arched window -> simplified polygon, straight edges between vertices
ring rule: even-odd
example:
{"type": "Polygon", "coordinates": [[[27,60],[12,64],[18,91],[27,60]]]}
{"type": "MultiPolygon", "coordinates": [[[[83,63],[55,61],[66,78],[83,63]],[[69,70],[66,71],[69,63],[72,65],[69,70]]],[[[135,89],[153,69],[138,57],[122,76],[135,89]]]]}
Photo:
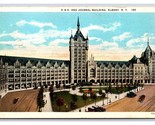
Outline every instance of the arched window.
{"type": "Polygon", "coordinates": [[[93,69],[90,69],[90,77],[95,77],[95,69],[91,68],[93,69]]]}

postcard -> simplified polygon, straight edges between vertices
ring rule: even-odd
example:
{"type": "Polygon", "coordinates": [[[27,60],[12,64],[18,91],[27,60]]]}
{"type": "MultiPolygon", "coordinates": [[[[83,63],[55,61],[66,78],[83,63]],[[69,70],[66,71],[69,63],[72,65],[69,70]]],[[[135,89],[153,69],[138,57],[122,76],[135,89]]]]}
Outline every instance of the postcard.
{"type": "Polygon", "coordinates": [[[94,6],[80,6],[74,5],[72,6],[2,6],[0,8],[0,118],[155,118],[155,48],[155,6],[129,6],[125,5],[109,6],[98,5],[94,6]]]}

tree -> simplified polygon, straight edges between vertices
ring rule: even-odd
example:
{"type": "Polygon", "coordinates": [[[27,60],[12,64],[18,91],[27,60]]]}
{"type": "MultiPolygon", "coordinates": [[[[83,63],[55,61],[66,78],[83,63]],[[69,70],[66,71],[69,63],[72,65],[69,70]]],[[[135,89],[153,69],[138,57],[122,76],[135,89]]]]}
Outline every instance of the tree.
{"type": "Polygon", "coordinates": [[[90,95],[92,92],[92,88],[90,86],[89,91],[90,95]]]}
{"type": "Polygon", "coordinates": [[[117,83],[116,88],[117,94],[119,94],[119,87],[117,83]]]}
{"type": "Polygon", "coordinates": [[[59,106],[59,110],[60,112],[60,107],[64,105],[64,99],[61,97],[59,97],[56,102],[57,106],[59,106]]]}
{"type": "Polygon", "coordinates": [[[123,91],[123,83],[121,81],[121,94],[123,91]]]}
{"type": "Polygon", "coordinates": [[[107,95],[107,104],[108,102],[108,97],[109,89],[107,88],[106,87],[105,92],[107,95]]]}
{"type": "Polygon", "coordinates": [[[112,89],[111,83],[109,83],[108,90],[110,93],[111,91],[111,87],[112,89]]]}
{"type": "Polygon", "coordinates": [[[75,110],[77,106],[75,102],[71,101],[70,103],[70,107],[73,111],[74,108],[75,110]]]}
{"type": "Polygon", "coordinates": [[[130,85],[130,84],[127,84],[127,88],[129,92],[131,88],[130,85]]]}
{"type": "Polygon", "coordinates": [[[49,92],[53,92],[54,90],[53,86],[51,85],[49,88],[49,92]]]}
{"type": "Polygon", "coordinates": [[[54,90],[53,86],[50,86],[49,90],[51,99],[53,99],[53,96],[54,90]]]}
{"type": "Polygon", "coordinates": [[[99,90],[99,95],[101,95],[101,97],[103,93],[101,87],[99,90]]]}
{"type": "Polygon", "coordinates": [[[60,88],[60,84],[57,83],[56,86],[57,89],[60,88]]]}
{"type": "Polygon", "coordinates": [[[96,93],[91,93],[91,98],[95,101],[95,105],[96,105],[96,101],[97,97],[96,93]]]}
{"type": "Polygon", "coordinates": [[[103,98],[103,106],[104,104],[104,100],[106,96],[105,92],[104,94],[103,92],[101,97],[103,98]]]}
{"type": "Polygon", "coordinates": [[[72,90],[75,90],[76,88],[76,86],[74,84],[72,87],[72,90]]]}
{"type": "Polygon", "coordinates": [[[67,88],[66,87],[65,83],[64,85],[63,83],[63,89],[67,88]]]}
{"type": "Polygon", "coordinates": [[[81,93],[83,93],[83,90],[80,86],[79,91],[81,93]]]}
{"type": "Polygon", "coordinates": [[[39,108],[39,111],[41,111],[41,108],[44,107],[45,103],[43,99],[43,95],[44,89],[42,85],[39,91],[37,99],[37,103],[39,108]]]}
{"type": "Polygon", "coordinates": [[[72,100],[75,102],[77,102],[78,99],[76,94],[75,94],[73,95],[72,96],[72,100]]]}
{"type": "Polygon", "coordinates": [[[86,104],[86,100],[88,99],[87,94],[84,93],[82,97],[85,102],[85,106],[86,104]]]}

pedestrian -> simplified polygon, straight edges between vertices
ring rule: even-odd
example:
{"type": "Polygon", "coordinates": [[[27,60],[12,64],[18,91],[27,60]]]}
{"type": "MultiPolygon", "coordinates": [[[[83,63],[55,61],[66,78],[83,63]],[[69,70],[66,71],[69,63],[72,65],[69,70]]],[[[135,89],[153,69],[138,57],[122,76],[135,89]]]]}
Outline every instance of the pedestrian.
{"type": "Polygon", "coordinates": [[[117,99],[117,96],[115,96],[115,99],[117,99]]]}
{"type": "Polygon", "coordinates": [[[81,109],[79,109],[79,112],[81,112],[81,109]]]}

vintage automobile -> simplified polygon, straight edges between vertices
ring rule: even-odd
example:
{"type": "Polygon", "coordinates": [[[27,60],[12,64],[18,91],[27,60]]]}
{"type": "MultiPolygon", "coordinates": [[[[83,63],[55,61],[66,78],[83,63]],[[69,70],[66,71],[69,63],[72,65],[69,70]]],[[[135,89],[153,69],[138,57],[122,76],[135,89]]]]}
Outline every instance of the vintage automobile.
{"type": "Polygon", "coordinates": [[[128,94],[127,92],[127,97],[132,98],[136,96],[137,96],[137,94],[133,92],[129,92],[128,94]]]}
{"type": "Polygon", "coordinates": [[[138,100],[139,102],[143,102],[145,98],[145,95],[141,95],[138,100]]]}
{"type": "Polygon", "coordinates": [[[93,108],[95,112],[102,112],[106,111],[106,109],[102,107],[96,106],[92,106],[92,108],[93,108]]]}

